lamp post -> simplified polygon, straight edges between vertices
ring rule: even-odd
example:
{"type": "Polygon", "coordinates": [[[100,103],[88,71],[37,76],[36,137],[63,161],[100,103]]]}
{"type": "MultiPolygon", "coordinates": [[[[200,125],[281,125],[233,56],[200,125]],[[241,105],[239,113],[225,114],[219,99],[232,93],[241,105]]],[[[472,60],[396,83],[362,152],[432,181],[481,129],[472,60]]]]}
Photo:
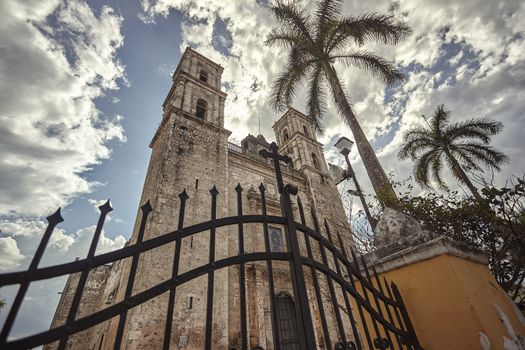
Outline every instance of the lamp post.
{"type": "Polygon", "coordinates": [[[352,146],[353,146],[354,142],[349,139],[345,137],[341,137],[335,144],[334,146],[345,158],[347,166],[347,170],[344,172],[343,177],[345,179],[351,178],[354,183],[356,188],[356,192],[360,199],[364,210],[372,229],[375,227],[375,221],[372,217],[367,205],[362,191],[352,167],[348,157],[352,146]]]}

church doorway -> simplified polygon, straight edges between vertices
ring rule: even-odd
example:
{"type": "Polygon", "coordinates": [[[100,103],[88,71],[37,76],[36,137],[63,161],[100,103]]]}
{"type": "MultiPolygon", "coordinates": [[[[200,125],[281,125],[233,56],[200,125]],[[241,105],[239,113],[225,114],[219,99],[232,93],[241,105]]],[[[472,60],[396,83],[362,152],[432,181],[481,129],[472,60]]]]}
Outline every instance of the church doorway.
{"type": "Polygon", "coordinates": [[[279,338],[280,348],[284,350],[300,350],[300,343],[294,301],[288,294],[282,292],[276,295],[276,304],[277,318],[278,322],[277,327],[279,338]]]}

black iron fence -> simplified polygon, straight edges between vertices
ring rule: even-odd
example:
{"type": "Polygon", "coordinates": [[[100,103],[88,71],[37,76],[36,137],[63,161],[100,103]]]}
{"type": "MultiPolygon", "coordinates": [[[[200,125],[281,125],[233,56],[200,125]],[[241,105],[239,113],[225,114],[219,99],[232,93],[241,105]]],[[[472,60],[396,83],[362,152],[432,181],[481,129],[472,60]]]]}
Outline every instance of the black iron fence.
{"type": "Polygon", "coordinates": [[[207,276],[207,298],[205,320],[204,349],[213,349],[212,336],[215,270],[236,265],[239,269],[240,349],[249,349],[248,336],[246,288],[246,264],[256,261],[266,263],[271,317],[271,336],[273,349],[314,349],[319,347],[327,349],[421,349],[415,332],[397,286],[380,278],[374,269],[370,270],[363,259],[358,258],[353,251],[348,252],[340,233],[332,230],[325,219],[322,223],[324,234],[315,212],[311,211],[313,227],[307,226],[306,215],[299,196],[295,202],[299,213],[298,222],[294,217],[292,197],[298,195],[295,186],[284,185],[279,162],[291,163],[290,158],[278,154],[276,145],[272,143],[272,152],[262,151],[260,155],[273,159],[282,210],[282,216],[268,215],[265,188],[260,184],[261,215],[245,215],[243,211],[242,186],[235,187],[237,198],[237,216],[217,218],[217,197],[219,193],[214,186],[211,191],[211,217],[209,221],[186,227],[184,223],[187,195],[185,190],[179,195],[180,205],[177,230],[143,241],[148,216],[153,209],[148,201],[141,207],[142,215],[136,243],[109,253],[94,255],[106,216],[112,209],[108,202],[100,207],[101,214],[86,258],[65,264],[39,268],[39,264],[54,229],[63,220],[59,210],[47,218],[49,223],[27,271],[0,274],[0,286],[20,285],[0,334],[0,349],[26,349],[58,341],[58,349],[65,349],[70,336],[118,316],[118,326],[113,342],[113,349],[120,349],[125,332],[126,319],[129,310],[164,293],[168,293],[168,303],[162,348],[168,349],[171,342],[175,297],[179,286],[201,276],[207,276]],[[47,331],[12,340],[9,335],[30,283],[79,272],[80,276],[65,323],[47,331]],[[112,263],[126,258],[131,258],[131,265],[123,300],[84,317],[77,318],[83,292],[90,271],[99,266],[112,263]],[[170,279],[138,293],[132,294],[140,254],[175,241],[174,256],[170,279]],[[209,232],[208,263],[183,273],[179,273],[182,239],[202,232],[209,232]],[[238,255],[216,260],[215,253],[217,228],[237,225],[238,241],[238,255]],[[288,262],[294,299],[276,294],[274,279],[274,266],[278,261],[288,262]],[[262,224],[265,252],[245,252],[244,226],[248,224],[262,224]],[[272,251],[270,244],[269,225],[284,226],[287,252],[272,251]],[[312,315],[312,304],[316,304],[319,318],[312,315]],[[328,312],[335,320],[335,327],[331,327],[328,312]]]}

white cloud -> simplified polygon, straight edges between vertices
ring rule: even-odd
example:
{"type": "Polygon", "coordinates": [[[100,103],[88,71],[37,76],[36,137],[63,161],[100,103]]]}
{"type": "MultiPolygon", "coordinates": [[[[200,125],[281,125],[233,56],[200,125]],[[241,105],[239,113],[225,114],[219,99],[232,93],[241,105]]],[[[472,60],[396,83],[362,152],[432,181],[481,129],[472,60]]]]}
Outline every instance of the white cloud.
{"type": "Polygon", "coordinates": [[[18,267],[20,263],[24,258],[19,249],[16,241],[11,237],[0,237],[0,271],[12,270],[18,267]]]}
{"type": "MultiPolygon", "coordinates": [[[[2,235],[1,239],[5,239],[2,249],[6,256],[13,257],[14,265],[9,263],[7,258],[0,260],[0,269],[7,270],[17,267],[24,268],[29,264],[30,260],[34,253],[47,226],[47,222],[39,220],[27,220],[18,219],[13,221],[5,220],[0,220],[0,231],[2,235]]],[[[53,231],[42,261],[42,265],[50,265],[62,263],[73,260],[78,257],[83,258],[87,254],[96,226],[95,225],[79,229],[72,233],[68,233],[63,229],[57,228],[53,231]]],[[[126,240],[124,236],[119,234],[112,238],[108,237],[104,231],[102,231],[97,247],[96,253],[100,254],[124,247],[126,240]]]]}
{"type": "Polygon", "coordinates": [[[116,57],[117,49],[124,43],[121,31],[122,18],[109,7],[104,6],[97,15],[84,1],[7,1],[0,3],[2,18],[0,25],[0,155],[0,215],[45,215],[66,203],[77,194],[91,191],[97,184],[86,180],[81,174],[112,154],[106,143],[111,140],[125,141],[120,116],[109,118],[102,115],[96,108],[93,100],[104,95],[105,90],[117,89],[120,83],[125,83],[124,66],[116,57]]]}
{"type": "MultiPolygon", "coordinates": [[[[0,220],[0,272],[19,270],[25,270],[29,265],[48,223],[39,220],[25,221],[20,219],[15,221],[0,220]]],[[[67,276],[63,276],[55,278],[31,283],[29,290],[18,314],[16,323],[11,333],[11,337],[18,337],[43,331],[48,329],[58,301],[59,294],[63,289],[67,276]],[[34,317],[36,309],[40,317],[34,317]]],[[[71,234],[62,229],[56,227],[52,234],[50,241],[46,249],[39,267],[54,265],[74,261],[77,257],[85,258],[91,244],[95,226],[78,229],[71,234]]],[[[118,235],[111,239],[103,230],[98,242],[96,254],[100,254],[122,248],[126,241],[123,235],[118,235]]],[[[12,285],[1,289],[1,297],[6,299],[8,308],[15,296],[16,290],[12,285]]],[[[0,325],[4,320],[7,313],[0,313],[0,325]]]]}
{"type": "MultiPolygon", "coordinates": [[[[399,161],[395,156],[401,145],[403,132],[422,121],[421,114],[431,114],[438,104],[444,103],[452,109],[455,120],[479,116],[485,116],[501,120],[506,125],[503,133],[495,138],[494,145],[511,156],[511,164],[504,167],[499,180],[523,172],[523,163],[519,159],[525,158],[522,141],[525,136],[525,110],[523,106],[525,79],[525,24],[522,20],[525,14],[525,3],[517,0],[498,2],[487,0],[467,0],[460,2],[449,0],[428,1],[410,0],[391,1],[387,0],[361,1],[344,1],[344,14],[352,15],[368,12],[391,12],[411,25],[413,33],[407,40],[396,47],[374,44],[366,47],[410,69],[406,80],[388,96],[382,84],[365,72],[349,69],[338,69],[361,124],[369,138],[379,141],[388,136],[389,142],[379,150],[378,155],[387,172],[394,171],[399,179],[410,175],[412,163],[399,161]]],[[[226,127],[233,130],[233,139],[242,139],[249,131],[257,133],[257,116],[263,119],[262,133],[273,139],[271,124],[276,114],[268,108],[268,99],[271,83],[281,66],[280,50],[263,46],[264,36],[275,24],[264,7],[255,2],[235,1],[222,2],[206,1],[142,0],[144,12],[142,16],[152,22],[156,16],[167,16],[172,9],[183,12],[187,19],[182,26],[182,50],[188,43],[225,67],[223,81],[227,82],[226,127]],[[232,38],[230,54],[218,51],[213,45],[213,26],[217,17],[223,18],[232,38]],[[260,84],[260,89],[254,93],[249,89],[255,78],[260,84]]],[[[351,136],[349,129],[345,126],[329,99],[328,112],[325,118],[326,134],[319,140],[324,143],[342,134],[351,136]]],[[[365,188],[371,192],[362,164],[356,164],[355,169],[365,188]]],[[[305,97],[301,91],[294,104],[299,109],[303,109],[305,97]]],[[[331,161],[337,163],[337,155],[326,153],[331,161]]],[[[354,152],[352,163],[361,163],[354,152]]],[[[311,8],[313,1],[302,1],[311,8]]]]}

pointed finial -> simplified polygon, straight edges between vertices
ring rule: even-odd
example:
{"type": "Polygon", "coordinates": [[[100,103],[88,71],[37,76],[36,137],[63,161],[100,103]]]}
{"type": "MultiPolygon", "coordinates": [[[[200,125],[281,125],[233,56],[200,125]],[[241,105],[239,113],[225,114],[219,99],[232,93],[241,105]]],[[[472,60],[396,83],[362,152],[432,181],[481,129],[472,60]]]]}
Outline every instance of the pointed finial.
{"type": "Polygon", "coordinates": [[[185,200],[189,199],[189,197],[186,191],[186,189],[184,189],[179,195],[179,199],[182,201],[187,201],[185,200]]]}
{"type": "Polygon", "coordinates": [[[238,192],[242,192],[243,190],[239,182],[238,184],[235,188],[236,191],[238,192]]]}
{"type": "Polygon", "coordinates": [[[150,213],[153,209],[151,205],[150,200],[148,200],[145,204],[141,206],[141,209],[144,214],[146,214],[150,213]]]}
{"type": "Polygon", "coordinates": [[[258,188],[261,193],[264,193],[266,190],[265,186],[263,184],[262,182],[258,188]]]}
{"type": "Polygon", "coordinates": [[[61,208],[59,207],[54,213],[46,218],[49,224],[53,224],[55,225],[59,223],[64,221],[63,217],[61,215],[61,208]]]}
{"type": "Polygon", "coordinates": [[[100,211],[102,214],[106,214],[112,211],[113,209],[110,204],[110,200],[109,199],[102,205],[101,205],[98,207],[100,211]]]}
{"type": "Polygon", "coordinates": [[[219,192],[216,187],[215,184],[212,189],[211,188],[210,192],[212,196],[216,196],[220,193],[219,192]]]}

